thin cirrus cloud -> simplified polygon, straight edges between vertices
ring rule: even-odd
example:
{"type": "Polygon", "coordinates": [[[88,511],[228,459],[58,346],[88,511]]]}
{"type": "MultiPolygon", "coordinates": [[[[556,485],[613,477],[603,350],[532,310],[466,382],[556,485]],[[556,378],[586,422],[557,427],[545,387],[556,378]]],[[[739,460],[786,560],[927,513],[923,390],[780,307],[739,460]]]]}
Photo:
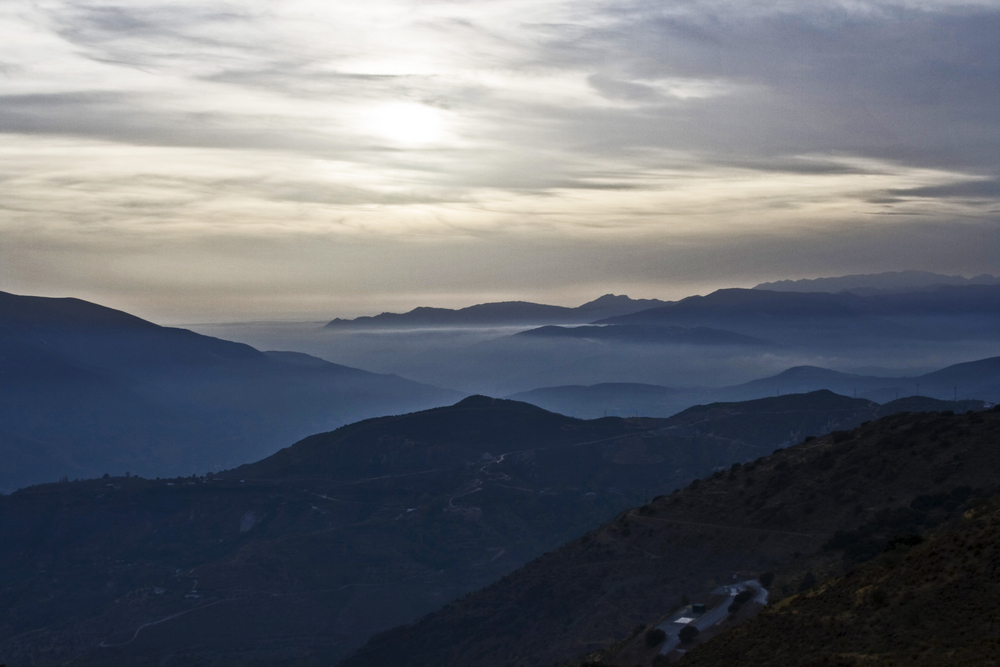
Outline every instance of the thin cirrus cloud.
{"type": "Polygon", "coordinates": [[[996,174],[1000,11],[994,2],[600,2],[413,2],[374,0],[364,3],[285,2],[13,2],[0,7],[0,226],[9,240],[0,251],[0,289],[83,294],[165,317],[328,314],[330,309],[377,310],[391,302],[463,304],[487,295],[575,300],[598,290],[645,290],[648,295],[679,296],[686,290],[822,272],[924,268],[968,273],[994,270],[982,243],[996,233],[996,174]],[[857,238],[881,252],[849,251],[857,238]]]}

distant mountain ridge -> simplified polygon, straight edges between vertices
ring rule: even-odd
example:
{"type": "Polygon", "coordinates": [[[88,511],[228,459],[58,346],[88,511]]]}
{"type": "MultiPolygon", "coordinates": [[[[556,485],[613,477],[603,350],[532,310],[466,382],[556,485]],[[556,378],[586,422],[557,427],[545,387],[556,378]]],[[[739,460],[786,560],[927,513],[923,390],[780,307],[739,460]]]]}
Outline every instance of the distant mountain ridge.
{"type": "Polygon", "coordinates": [[[856,375],[813,366],[800,366],[791,368],[776,375],[732,387],[717,390],[719,394],[732,396],[736,400],[742,400],[751,395],[763,393],[795,393],[825,388],[844,394],[856,394],[884,403],[897,397],[918,394],[940,399],[964,398],[979,399],[995,403],[1000,401],[1000,357],[989,358],[956,364],[939,370],[912,377],[885,377],[856,375]]]}
{"type": "Polygon", "coordinates": [[[907,292],[945,285],[1000,285],[1000,277],[987,274],[981,274],[971,278],[958,275],[947,275],[924,271],[912,271],[888,272],[873,274],[859,274],[811,279],[783,280],[758,284],[752,289],[791,292],[827,292],[836,293],[845,291],[863,295],[907,292]]]}
{"type": "Polygon", "coordinates": [[[940,408],[930,407],[934,401],[971,401],[965,409],[974,409],[977,401],[1000,403],[1000,356],[956,364],[936,371],[915,376],[889,377],[857,375],[814,366],[799,366],[790,368],[775,375],[732,386],[716,388],[676,387],[636,383],[607,383],[545,387],[509,395],[510,399],[528,402],[550,410],[590,419],[604,415],[624,416],[637,415],[666,418],[697,404],[716,402],[748,401],[777,395],[798,394],[827,390],[843,395],[868,399],[884,405],[907,396],[926,400],[924,409],[963,409],[954,407],[940,408]]]}
{"type": "Polygon", "coordinates": [[[734,288],[721,289],[704,296],[693,296],[665,305],[599,321],[593,324],[672,323],[701,318],[751,317],[758,318],[843,318],[964,314],[987,314],[996,313],[1000,304],[1000,283],[988,285],[939,286],[927,291],[914,291],[905,293],[864,296],[848,293],[806,292],[789,292],[734,288]]]}
{"type": "Polygon", "coordinates": [[[851,293],[772,291],[760,289],[721,289],[704,296],[692,296],[667,305],[596,321],[596,325],[648,325],[715,328],[763,338],[804,349],[828,349],[850,345],[871,344],[875,340],[923,340],[944,341],[967,340],[996,340],[1000,325],[1000,285],[937,286],[924,290],[861,296],[851,293]]]}
{"type": "Polygon", "coordinates": [[[627,314],[671,303],[655,299],[632,299],[625,295],[608,294],[575,308],[556,306],[520,301],[485,303],[458,309],[419,307],[405,313],[384,313],[374,316],[366,316],[348,320],[337,318],[327,324],[325,328],[336,329],[367,328],[422,328],[440,326],[488,326],[550,324],[583,324],[599,319],[627,314]]]}

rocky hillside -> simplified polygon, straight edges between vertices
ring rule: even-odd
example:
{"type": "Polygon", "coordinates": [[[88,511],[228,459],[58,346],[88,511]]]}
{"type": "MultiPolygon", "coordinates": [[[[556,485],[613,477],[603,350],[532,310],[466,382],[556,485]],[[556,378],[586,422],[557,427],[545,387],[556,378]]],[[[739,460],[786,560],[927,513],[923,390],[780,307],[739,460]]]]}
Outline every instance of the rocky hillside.
{"type": "Polygon", "coordinates": [[[496,583],[410,625],[376,636],[343,667],[459,665],[473,667],[548,665],[613,644],[636,627],[659,620],[684,597],[706,592],[725,582],[788,566],[796,560],[813,558],[833,562],[861,562],[879,554],[894,535],[918,532],[952,518],[968,498],[995,490],[1000,470],[1000,411],[967,414],[929,413],[900,414],[869,422],[852,431],[836,431],[708,477],[621,515],[606,525],[539,558],[496,583]]]}
{"type": "Polygon", "coordinates": [[[823,664],[851,667],[865,665],[908,665],[934,667],[941,665],[1000,665],[1000,529],[1000,500],[993,499],[968,510],[964,516],[922,538],[898,539],[881,556],[840,576],[769,607],[754,618],[695,649],[682,660],[685,667],[717,667],[721,665],[742,665],[794,667],[823,664]]]}

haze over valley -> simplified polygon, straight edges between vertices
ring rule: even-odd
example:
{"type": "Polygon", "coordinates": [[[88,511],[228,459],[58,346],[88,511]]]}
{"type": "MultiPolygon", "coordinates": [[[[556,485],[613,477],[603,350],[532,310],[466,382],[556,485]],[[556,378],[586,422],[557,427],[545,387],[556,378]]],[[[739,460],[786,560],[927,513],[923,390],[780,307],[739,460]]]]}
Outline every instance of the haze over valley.
{"type": "MultiPolygon", "coordinates": [[[[545,309],[538,305],[513,303],[439,313],[419,308],[409,313],[351,321],[265,324],[191,325],[195,330],[267,348],[293,349],[341,363],[471,393],[507,396],[549,387],[611,383],[643,383],[684,390],[716,388],[748,382],[798,366],[814,366],[865,376],[915,376],[956,363],[997,355],[1000,326],[1000,287],[984,278],[974,285],[948,285],[949,277],[925,273],[909,291],[862,296],[852,293],[797,293],[766,290],[724,290],[652,306],[618,297],[620,314],[587,320],[599,310],[588,305],[575,309],[545,309]]],[[[894,276],[854,277],[854,284],[878,285],[894,276]]],[[[919,392],[916,381],[895,384],[904,395],[919,392]]],[[[938,386],[931,395],[954,398],[951,386],[947,397],[938,386]]]]}

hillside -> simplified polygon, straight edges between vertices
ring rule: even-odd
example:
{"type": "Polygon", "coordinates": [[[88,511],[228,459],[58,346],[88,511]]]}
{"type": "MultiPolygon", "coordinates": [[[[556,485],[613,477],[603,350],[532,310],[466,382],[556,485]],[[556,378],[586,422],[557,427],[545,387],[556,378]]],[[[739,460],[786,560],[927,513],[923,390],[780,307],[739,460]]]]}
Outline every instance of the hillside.
{"type": "Polygon", "coordinates": [[[741,402],[720,402],[695,406],[680,412],[665,421],[670,427],[678,430],[696,432],[709,431],[716,437],[741,441],[759,447],[786,447],[797,443],[807,436],[824,435],[832,431],[852,428],[879,415],[899,412],[891,407],[885,408],[865,399],[854,399],[825,390],[807,393],[770,397],[741,402]]]}
{"type": "Polygon", "coordinates": [[[926,536],[924,542],[911,546],[901,542],[869,563],[769,607],[754,618],[693,650],[682,661],[688,667],[714,667],[719,665],[796,666],[834,664],[849,667],[872,664],[928,666],[949,665],[984,665],[1000,663],[1000,608],[995,604],[1000,592],[1000,501],[994,499],[969,510],[964,516],[926,536]]]}
{"type": "Polygon", "coordinates": [[[128,471],[150,476],[184,474],[228,467],[263,456],[308,434],[363,418],[430,407],[456,400],[461,394],[387,375],[379,375],[292,353],[266,353],[244,345],[154,324],[115,310],[80,300],[31,297],[0,293],[0,425],[6,464],[0,472],[0,491],[64,477],[91,477],[128,471]]]}
{"type": "Polygon", "coordinates": [[[419,307],[405,313],[384,313],[374,316],[366,316],[348,320],[337,318],[329,322],[325,327],[332,329],[356,329],[453,327],[470,326],[506,326],[552,324],[582,324],[609,317],[614,317],[668,304],[658,299],[632,299],[624,295],[607,294],[595,300],[574,308],[518,301],[480,304],[458,309],[419,307]]]}
{"type": "Polygon", "coordinates": [[[209,477],[158,479],[122,477],[42,485],[0,497],[0,662],[12,665],[108,665],[333,664],[376,632],[413,620],[455,598],[497,580],[538,555],[580,535],[628,508],[735,461],[753,459],[769,448],[702,433],[666,428],[663,420],[611,418],[585,421],[551,413],[530,405],[478,396],[450,406],[404,415],[371,419],[307,438],[259,462],[209,477]]]}
{"type": "Polygon", "coordinates": [[[511,395],[506,398],[533,404],[548,410],[585,418],[594,418],[602,416],[630,416],[643,415],[653,417],[668,417],[691,405],[694,391],[639,383],[602,383],[594,385],[573,385],[541,388],[511,395]]]}
{"type": "Polygon", "coordinates": [[[856,562],[878,554],[893,535],[916,532],[947,520],[976,489],[989,492],[997,487],[1000,453],[996,447],[1000,410],[956,416],[936,413],[900,414],[803,442],[743,466],[736,466],[622,514],[610,523],[539,558],[496,583],[410,625],[382,634],[341,665],[348,667],[383,665],[460,665],[472,667],[548,665],[613,644],[637,626],[655,622],[676,607],[683,596],[708,592],[721,583],[779,568],[811,554],[856,562]]]}

